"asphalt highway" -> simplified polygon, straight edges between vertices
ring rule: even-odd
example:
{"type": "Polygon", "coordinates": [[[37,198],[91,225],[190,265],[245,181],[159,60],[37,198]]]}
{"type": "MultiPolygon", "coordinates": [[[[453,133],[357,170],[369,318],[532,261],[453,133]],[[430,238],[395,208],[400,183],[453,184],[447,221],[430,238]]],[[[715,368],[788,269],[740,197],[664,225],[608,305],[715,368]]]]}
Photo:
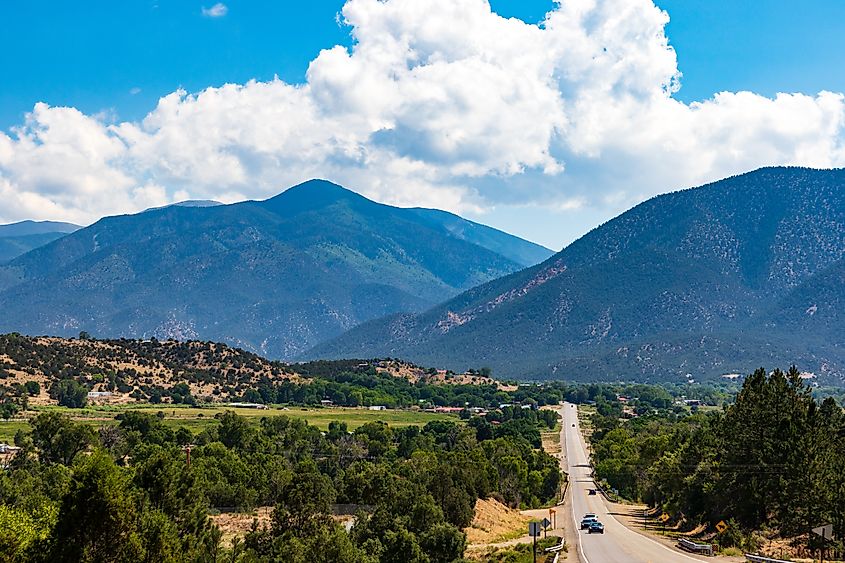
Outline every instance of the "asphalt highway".
{"type": "Polygon", "coordinates": [[[713,561],[720,558],[696,556],[675,550],[663,544],[626,527],[610,513],[609,504],[600,493],[589,495],[588,490],[596,488],[592,478],[585,442],[579,427],[577,409],[574,405],[567,403],[563,407],[562,449],[566,454],[566,463],[570,480],[569,494],[572,514],[570,516],[578,535],[577,550],[581,563],[689,563],[693,561],[713,561]],[[595,513],[605,527],[604,534],[589,534],[587,530],[579,531],[581,520],[585,513],[595,513]]]}

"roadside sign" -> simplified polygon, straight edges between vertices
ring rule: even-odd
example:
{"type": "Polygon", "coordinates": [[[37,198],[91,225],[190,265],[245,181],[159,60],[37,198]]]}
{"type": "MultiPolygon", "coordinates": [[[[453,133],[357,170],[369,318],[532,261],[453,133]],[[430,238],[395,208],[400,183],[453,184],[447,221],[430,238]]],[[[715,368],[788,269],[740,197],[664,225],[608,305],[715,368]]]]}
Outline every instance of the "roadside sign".
{"type": "Polygon", "coordinates": [[[726,529],[727,531],[728,525],[723,521],[721,521],[716,524],[716,528],[719,533],[724,533],[726,529]]]}
{"type": "Polygon", "coordinates": [[[543,528],[547,528],[551,525],[551,521],[547,518],[544,518],[541,523],[543,528]]]}
{"type": "Polygon", "coordinates": [[[528,532],[529,536],[534,537],[538,537],[541,535],[541,531],[540,522],[529,522],[528,532]]]}
{"type": "Polygon", "coordinates": [[[821,526],[813,529],[812,532],[820,536],[824,539],[832,539],[833,535],[833,527],[831,523],[827,525],[821,526]]]}
{"type": "Polygon", "coordinates": [[[667,513],[663,512],[657,519],[664,523],[670,519],[670,517],[667,513]]]}

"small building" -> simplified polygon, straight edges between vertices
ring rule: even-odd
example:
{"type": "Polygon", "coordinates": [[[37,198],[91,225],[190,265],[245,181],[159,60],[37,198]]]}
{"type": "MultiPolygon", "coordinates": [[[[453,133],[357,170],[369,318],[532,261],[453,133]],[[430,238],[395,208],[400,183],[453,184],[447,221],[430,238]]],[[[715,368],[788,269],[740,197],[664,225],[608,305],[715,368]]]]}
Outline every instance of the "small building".
{"type": "Polygon", "coordinates": [[[270,408],[263,404],[257,403],[238,402],[228,403],[227,407],[228,406],[234,408],[260,409],[267,409],[270,408]]]}
{"type": "Polygon", "coordinates": [[[439,406],[434,409],[434,412],[438,413],[451,414],[459,413],[466,409],[463,407],[455,407],[439,406]]]}
{"type": "Polygon", "coordinates": [[[333,401],[329,399],[324,399],[320,401],[321,406],[327,407],[333,405],[333,401]]]}

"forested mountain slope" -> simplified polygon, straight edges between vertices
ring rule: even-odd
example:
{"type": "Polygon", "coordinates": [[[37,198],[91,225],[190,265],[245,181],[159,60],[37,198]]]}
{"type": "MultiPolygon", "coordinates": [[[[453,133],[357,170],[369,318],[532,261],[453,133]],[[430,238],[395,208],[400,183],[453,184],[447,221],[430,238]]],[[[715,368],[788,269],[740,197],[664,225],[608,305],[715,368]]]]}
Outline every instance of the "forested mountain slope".
{"type": "MultiPolygon", "coordinates": [[[[109,217],[53,243],[37,249],[0,268],[0,332],[73,336],[84,330],[99,337],[196,338],[225,342],[278,359],[291,357],[366,320],[397,312],[423,310],[475,285],[521,269],[524,265],[472,241],[413,209],[402,209],[379,204],[326,181],[309,181],[268,200],[207,207],[172,206],[128,216],[109,217]]],[[[529,249],[516,254],[535,252],[537,246],[497,231],[498,240],[507,240],[510,247],[529,249]]],[[[468,221],[465,229],[477,228],[468,221]]]]}
{"type": "Polygon", "coordinates": [[[697,188],[655,197],[597,228],[542,264],[472,289],[419,315],[398,315],[369,322],[309,352],[308,357],[339,357],[398,356],[422,363],[460,369],[464,366],[491,365],[500,376],[596,379],[679,380],[748,372],[761,365],[787,365],[797,361],[800,368],[840,382],[845,370],[845,326],[837,303],[843,302],[842,261],[845,254],[845,171],[792,168],[766,168],[697,188]]]}

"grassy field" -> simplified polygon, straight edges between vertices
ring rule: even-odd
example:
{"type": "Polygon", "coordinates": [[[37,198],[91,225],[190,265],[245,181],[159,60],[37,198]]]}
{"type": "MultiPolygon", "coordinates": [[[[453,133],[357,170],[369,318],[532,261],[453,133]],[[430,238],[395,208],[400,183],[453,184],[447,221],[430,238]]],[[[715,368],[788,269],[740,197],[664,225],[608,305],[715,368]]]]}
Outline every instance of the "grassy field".
{"type": "MultiPolygon", "coordinates": [[[[344,421],[351,430],[369,422],[380,421],[396,427],[415,425],[422,425],[435,420],[458,420],[457,416],[418,411],[402,410],[371,411],[366,409],[338,408],[275,407],[268,409],[226,408],[223,406],[193,407],[174,405],[133,404],[117,406],[95,406],[82,409],[71,409],[63,407],[38,407],[28,412],[31,417],[41,412],[60,412],[80,421],[84,421],[96,426],[117,424],[116,416],[122,412],[132,411],[163,412],[165,423],[174,429],[184,427],[197,434],[210,425],[216,424],[215,415],[230,410],[240,415],[257,421],[266,416],[284,416],[303,419],[325,431],[331,421],[344,421]]],[[[29,423],[25,420],[15,419],[8,421],[0,421],[0,442],[11,442],[16,432],[21,429],[29,429],[29,423]]]]}

